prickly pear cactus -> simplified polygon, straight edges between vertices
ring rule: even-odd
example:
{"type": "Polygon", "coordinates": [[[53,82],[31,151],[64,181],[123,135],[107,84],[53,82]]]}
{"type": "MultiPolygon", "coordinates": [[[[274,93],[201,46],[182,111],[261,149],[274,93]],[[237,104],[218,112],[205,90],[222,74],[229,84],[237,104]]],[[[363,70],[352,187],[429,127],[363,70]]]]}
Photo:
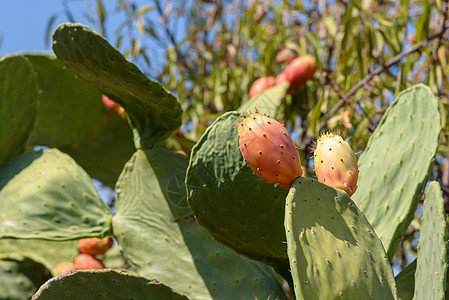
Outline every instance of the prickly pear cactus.
{"type": "Polygon", "coordinates": [[[397,245],[405,232],[413,217],[419,200],[423,193],[429,174],[429,170],[432,166],[438,145],[439,134],[441,130],[440,114],[438,110],[438,104],[430,88],[423,85],[417,85],[400,93],[394,103],[389,107],[374,133],[370,138],[366,149],[358,159],[359,171],[358,189],[352,198],[357,205],[365,214],[383,243],[389,258],[393,258],[397,245]]]}
{"type": "Polygon", "coordinates": [[[302,172],[299,154],[290,136],[284,126],[274,119],[260,113],[256,113],[244,117],[242,121],[238,125],[239,148],[246,162],[255,174],[260,177],[265,181],[269,183],[279,184],[283,189],[289,189],[293,180],[301,176],[302,172]]]}
{"type": "Polygon", "coordinates": [[[111,214],[109,209],[102,201],[97,194],[88,175],[67,155],[56,149],[49,149],[35,152],[29,152],[17,157],[0,168],[0,238],[6,237],[19,238],[31,238],[53,240],[66,240],[90,237],[99,237],[111,235],[111,214]]]}
{"type": "Polygon", "coordinates": [[[265,182],[255,174],[245,162],[239,150],[237,124],[243,119],[238,112],[229,112],[220,117],[209,127],[193,149],[186,178],[188,193],[188,202],[194,212],[199,223],[207,229],[216,240],[251,258],[263,261],[279,268],[288,268],[284,228],[283,230],[284,200],[288,191],[265,182]]]}
{"type": "Polygon", "coordinates": [[[58,26],[53,36],[53,49],[56,55],[67,67],[81,78],[91,84],[112,100],[120,104],[126,111],[133,131],[136,148],[150,148],[160,141],[166,138],[181,125],[181,118],[182,110],[180,104],[174,96],[169,93],[158,83],[148,78],[132,63],[126,60],[120,52],[114,48],[101,36],[86,26],[79,24],[65,23],[58,26]]]}
{"type": "Polygon", "coordinates": [[[53,55],[29,55],[24,55],[31,63],[36,73],[40,91],[39,102],[37,110],[36,123],[31,133],[30,142],[33,145],[58,147],[65,146],[78,142],[87,136],[99,126],[102,121],[105,111],[104,106],[101,100],[101,94],[93,87],[79,78],[72,72],[63,66],[63,64],[53,55]]]}
{"type": "Polygon", "coordinates": [[[42,300],[49,299],[64,299],[68,300],[83,299],[158,299],[176,300],[187,299],[186,297],[157,281],[149,280],[132,273],[115,270],[106,269],[104,270],[97,270],[73,271],[47,281],[32,297],[33,300],[37,299],[42,300]]]}
{"type": "Polygon", "coordinates": [[[347,141],[343,140],[340,136],[333,134],[324,134],[318,139],[315,151],[314,152],[314,162],[315,170],[318,180],[333,187],[346,191],[350,197],[356,191],[357,187],[358,172],[357,163],[357,157],[347,141]]]}
{"type": "Polygon", "coordinates": [[[416,264],[416,260],[415,260],[402,270],[395,278],[397,288],[398,300],[409,300],[413,299],[414,290],[415,286],[415,278],[416,264]]]}
{"type": "Polygon", "coordinates": [[[32,128],[35,122],[38,99],[38,87],[36,75],[31,64],[28,59],[22,56],[12,56],[0,58],[0,166],[19,154],[24,151],[26,145],[32,128]]]}
{"type": "Polygon", "coordinates": [[[426,198],[424,202],[424,211],[422,219],[418,249],[417,265],[415,275],[415,286],[414,299],[445,299],[446,289],[447,266],[446,223],[446,216],[444,208],[444,201],[439,183],[435,182],[431,182],[426,192],[426,198]]]}
{"type": "Polygon", "coordinates": [[[295,180],[286,199],[285,214],[285,227],[287,238],[289,260],[294,284],[294,289],[298,299],[396,299],[396,289],[392,270],[382,244],[371,226],[363,214],[351,200],[345,192],[338,190],[312,179],[302,178],[295,180]]]}
{"type": "Polygon", "coordinates": [[[43,284],[52,277],[51,271],[46,263],[32,257],[18,254],[0,254],[0,290],[1,292],[0,299],[30,299],[35,291],[43,284]]]}
{"type": "Polygon", "coordinates": [[[184,179],[187,166],[187,157],[158,147],[150,150],[138,150],[126,165],[117,183],[117,213],[113,219],[114,233],[128,261],[138,273],[148,278],[154,278],[161,281],[192,299],[249,299],[254,297],[260,299],[284,299],[285,296],[273,271],[267,266],[241,256],[213,239],[206,230],[195,222],[192,210],[187,206],[184,179]]]}

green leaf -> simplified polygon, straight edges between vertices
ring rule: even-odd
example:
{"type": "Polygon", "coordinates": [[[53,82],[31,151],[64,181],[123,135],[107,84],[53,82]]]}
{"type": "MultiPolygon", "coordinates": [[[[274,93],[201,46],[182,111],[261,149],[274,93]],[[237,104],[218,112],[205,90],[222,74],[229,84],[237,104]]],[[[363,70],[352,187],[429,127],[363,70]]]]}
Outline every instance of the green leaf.
{"type": "Polygon", "coordinates": [[[105,113],[105,109],[101,99],[101,94],[94,88],[85,82],[79,79],[69,70],[64,67],[61,62],[51,55],[26,55],[32,64],[36,72],[41,93],[39,99],[38,110],[36,120],[36,124],[31,134],[30,143],[34,145],[41,145],[58,147],[78,142],[85,137],[99,125],[105,113]]]}
{"type": "Polygon", "coordinates": [[[22,56],[13,56],[9,57],[4,57],[0,59],[0,166],[24,151],[28,139],[35,122],[36,112],[38,100],[38,85],[35,73],[31,64],[28,59],[22,56]]]}
{"type": "Polygon", "coordinates": [[[395,284],[392,270],[382,244],[371,226],[363,214],[351,200],[345,192],[333,188],[313,179],[299,178],[293,184],[286,199],[285,210],[285,228],[287,237],[288,253],[295,290],[296,298],[305,299],[396,299],[395,284]]]}
{"type": "Polygon", "coordinates": [[[358,181],[358,188],[352,198],[371,223],[386,249],[389,259],[393,258],[397,245],[410,224],[428,178],[438,146],[438,139],[441,128],[438,103],[429,88],[423,85],[417,85],[400,93],[395,101],[387,110],[375,131],[369,139],[367,147],[358,160],[360,174],[358,181]]]}
{"type": "Polygon", "coordinates": [[[440,186],[438,182],[434,181],[430,183],[426,193],[426,198],[424,202],[424,212],[422,218],[422,222],[418,247],[417,265],[415,275],[415,286],[414,299],[445,299],[447,270],[446,220],[445,205],[440,186]]]}
{"type": "Polygon", "coordinates": [[[170,300],[181,299],[188,299],[180,294],[163,284],[156,281],[152,281],[131,273],[118,270],[113,270],[105,269],[103,270],[83,270],[71,272],[65,274],[48,281],[36,292],[32,299],[46,300],[61,299],[67,300],[92,299],[164,299],[170,300]]]}
{"type": "Polygon", "coordinates": [[[124,168],[117,185],[117,213],[113,219],[113,230],[127,260],[138,273],[148,278],[154,278],[161,281],[184,294],[191,299],[284,299],[285,296],[273,271],[266,265],[252,261],[236,253],[213,239],[205,229],[196,223],[186,201],[186,191],[184,181],[187,164],[187,157],[161,148],[155,148],[147,151],[138,150],[124,168]]]}
{"type": "Polygon", "coordinates": [[[53,49],[58,58],[78,76],[91,84],[112,100],[118,102],[127,112],[134,135],[134,140],[136,148],[149,148],[168,137],[170,133],[180,126],[182,110],[180,104],[175,97],[168,92],[157,82],[149,79],[132,63],[126,60],[124,56],[114,48],[102,37],[86,26],[79,24],[65,23],[58,26],[53,36],[53,49]]]}
{"type": "Polygon", "coordinates": [[[111,234],[111,214],[108,207],[104,204],[97,194],[88,175],[67,155],[55,149],[29,152],[17,157],[0,168],[0,238],[4,237],[55,240],[66,240],[90,237],[103,237],[111,234]]]}

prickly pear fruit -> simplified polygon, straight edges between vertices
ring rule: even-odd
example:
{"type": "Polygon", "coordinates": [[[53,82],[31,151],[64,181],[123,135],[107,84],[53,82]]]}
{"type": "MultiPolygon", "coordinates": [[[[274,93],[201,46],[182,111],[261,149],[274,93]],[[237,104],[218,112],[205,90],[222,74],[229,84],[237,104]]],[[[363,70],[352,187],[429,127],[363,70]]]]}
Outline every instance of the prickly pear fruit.
{"type": "Polygon", "coordinates": [[[298,88],[302,87],[308,80],[312,79],[317,68],[315,59],[311,55],[301,56],[296,58],[289,63],[284,72],[286,79],[290,82],[291,86],[294,86],[298,88]]]}
{"type": "Polygon", "coordinates": [[[357,187],[358,172],[357,158],[347,141],[343,140],[340,136],[333,134],[324,134],[318,139],[316,149],[314,153],[314,157],[315,171],[319,181],[336,188],[344,190],[350,196],[356,191],[357,187]]]}
{"type": "Polygon", "coordinates": [[[255,174],[267,182],[278,184],[285,189],[289,189],[293,181],[302,175],[301,165],[299,155],[293,141],[287,131],[282,124],[268,116],[263,115],[259,113],[256,113],[244,118],[239,124],[238,128],[239,138],[239,148],[245,160],[255,174]]]}
{"type": "Polygon", "coordinates": [[[101,238],[92,238],[80,239],[78,242],[78,247],[80,252],[85,254],[96,255],[101,255],[111,248],[113,244],[113,240],[111,236],[107,236],[109,237],[101,238]]]}
{"type": "Polygon", "coordinates": [[[252,98],[261,93],[265,90],[275,85],[276,83],[275,79],[272,77],[261,77],[255,81],[251,87],[250,92],[250,98],[252,98]]]}
{"type": "Polygon", "coordinates": [[[55,266],[54,270],[57,274],[61,275],[66,273],[70,271],[77,270],[77,269],[73,263],[69,262],[64,262],[55,266]]]}
{"type": "Polygon", "coordinates": [[[123,119],[127,120],[127,115],[125,111],[122,106],[121,106],[104,95],[102,95],[102,100],[107,110],[111,112],[115,113],[122,117],[123,119]]]}
{"type": "Polygon", "coordinates": [[[276,57],[276,63],[289,63],[298,56],[296,52],[292,49],[288,48],[282,48],[278,53],[276,57]]]}
{"type": "Polygon", "coordinates": [[[93,269],[101,269],[105,268],[105,267],[102,261],[89,254],[80,254],[80,255],[76,257],[74,264],[76,269],[80,270],[93,269]]]}

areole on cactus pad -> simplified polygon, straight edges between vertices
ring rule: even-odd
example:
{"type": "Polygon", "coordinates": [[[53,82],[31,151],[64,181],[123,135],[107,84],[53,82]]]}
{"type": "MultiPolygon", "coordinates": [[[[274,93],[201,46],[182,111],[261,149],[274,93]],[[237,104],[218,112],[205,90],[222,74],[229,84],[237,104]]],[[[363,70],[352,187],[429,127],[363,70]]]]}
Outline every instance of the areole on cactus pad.
{"type": "Polygon", "coordinates": [[[333,187],[346,191],[349,196],[350,196],[356,191],[358,175],[357,157],[347,141],[343,140],[341,136],[330,133],[321,135],[317,142],[317,145],[314,154],[314,160],[315,170],[318,180],[333,187]]]}
{"type": "Polygon", "coordinates": [[[282,124],[268,116],[258,113],[256,113],[244,118],[239,124],[238,128],[239,140],[239,148],[246,162],[250,167],[254,173],[267,182],[277,184],[285,189],[289,189],[293,181],[302,175],[301,165],[299,155],[293,141],[287,131],[282,124]]]}

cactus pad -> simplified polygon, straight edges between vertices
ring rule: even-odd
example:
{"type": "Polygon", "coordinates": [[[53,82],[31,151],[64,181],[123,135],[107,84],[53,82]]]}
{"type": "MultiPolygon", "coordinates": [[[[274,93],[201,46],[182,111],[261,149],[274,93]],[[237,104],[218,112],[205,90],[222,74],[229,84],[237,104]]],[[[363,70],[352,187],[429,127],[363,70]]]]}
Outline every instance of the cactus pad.
{"type": "Polygon", "coordinates": [[[66,147],[61,147],[60,149],[74,158],[77,163],[84,168],[91,177],[100,180],[104,185],[114,186],[121,171],[124,165],[135,152],[135,148],[133,142],[133,137],[128,125],[121,117],[112,113],[108,113],[105,117],[102,123],[88,136],[81,141],[66,147]]]}
{"type": "Polygon", "coordinates": [[[24,150],[35,121],[38,99],[38,85],[36,76],[32,66],[28,59],[22,56],[5,57],[0,59],[0,166],[20,153],[24,150]]]}
{"type": "Polygon", "coordinates": [[[302,299],[396,299],[395,284],[392,270],[382,244],[371,226],[363,214],[344,191],[338,190],[312,179],[298,178],[293,184],[286,199],[285,216],[285,227],[287,238],[289,258],[296,296],[302,299]]]}
{"type": "Polygon", "coordinates": [[[97,127],[102,120],[105,110],[104,106],[101,100],[101,94],[93,87],[75,76],[75,74],[63,66],[61,62],[51,55],[26,55],[32,64],[37,76],[40,92],[39,103],[37,111],[36,124],[30,136],[30,143],[34,145],[43,145],[57,147],[74,143],[79,141],[86,136],[97,127]]]}
{"type": "Polygon", "coordinates": [[[17,157],[0,168],[0,237],[48,239],[46,240],[66,240],[90,237],[103,237],[111,234],[111,214],[108,207],[104,204],[97,194],[88,175],[67,155],[56,149],[50,149],[36,152],[29,152],[17,157]]]}
{"type": "Polygon", "coordinates": [[[32,299],[37,299],[41,300],[50,299],[63,299],[67,300],[86,299],[163,299],[171,300],[180,299],[188,299],[157,281],[151,281],[137,275],[118,270],[103,269],[105,270],[94,270],[73,271],[47,281],[35,294],[32,299]]]}
{"type": "Polygon", "coordinates": [[[50,270],[42,263],[30,257],[14,254],[7,255],[0,255],[0,299],[30,299],[39,287],[52,277],[50,270]]]}
{"type": "Polygon", "coordinates": [[[400,272],[395,278],[396,283],[397,285],[397,289],[398,299],[401,300],[412,300],[413,298],[415,283],[416,260],[415,260],[411,263],[400,272]]]}
{"type": "Polygon", "coordinates": [[[413,218],[418,202],[422,195],[427,181],[429,169],[431,168],[438,145],[439,134],[441,129],[440,115],[438,109],[438,104],[430,89],[423,85],[417,85],[400,93],[395,101],[387,110],[374,133],[370,138],[366,149],[359,159],[359,172],[358,189],[352,197],[354,201],[365,214],[383,243],[389,258],[392,259],[398,244],[413,218]]]}
{"type": "Polygon", "coordinates": [[[422,222],[418,247],[417,265],[415,275],[415,286],[414,299],[445,299],[447,270],[446,227],[446,216],[444,208],[444,201],[439,183],[434,181],[430,183],[426,192],[426,198],[424,202],[424,212],[422,218],[422,222]]]}
{"type": "Polygon", "coordinates": [[[250,260],[238,254],[213,239],[205,229],[196,223],[186,201],[184,178],[187,165],[187,157],[164,149],[155,148],[147,151],[138,150],[126,165],[117,185],[117,213],[113,219],[113,231],[127,260],[139,274],[151,279],[156,278],[192,299],[285,299],[274,272],[267,266],[250,260]]]}
{"type": "Polygon", "coordinates": [[[193,149],[186,180],[189,194],[188,198],[189,204],[195,213],[197,221],[206,228],[216,240],[251,258],[266,262],[274,266],[278,264],[288,266],[285,241],[286,241],[283,225],[284,207],[284,200],[287,194],[286,190],[265,182],[253,173],[251,169],[245,162],[239,149],[237,128],[242,116],[236,112],[229,112],[220,117],[209,127],[193,149]]]}
{"type": "Polygon", "coordinates": [[[91,84],[112,100],[120,104],[127,112],[134,135],[134,141],[137,148],[148,148],[169,136],[171,132],[178,128],[181,124],[182,109],[176,98],[168,92],[157,82],[149,79],[132,63],[126,60],[124,56],[114,48],[101,36],[86,26],[79,24],[65,23],[58,26],[53,36],[53,49],[58,58],[78,76],[91,84]]]}

